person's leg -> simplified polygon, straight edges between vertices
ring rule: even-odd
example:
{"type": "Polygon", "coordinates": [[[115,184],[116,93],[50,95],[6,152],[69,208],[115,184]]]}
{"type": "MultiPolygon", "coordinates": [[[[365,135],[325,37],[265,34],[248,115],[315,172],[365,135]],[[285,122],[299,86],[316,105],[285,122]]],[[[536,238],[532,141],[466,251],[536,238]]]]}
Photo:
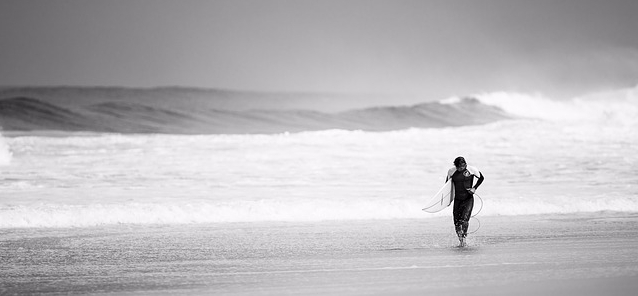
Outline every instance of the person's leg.
{"type": "Polygon", "coordinates": [[[460,210],[459,217],[460,222],[461,226],[461,231],[464,239],[467,235],[468,230],[469,226],[469,221],[471,217],[472,212],[474,203],[474,201],[473,197],[469,198],[463,202],[462,207],[460,210]]]}
{"type": "Polygon", "coordinates": [[[463,201],[459,200],[455,200],[454,202],[453,209],[453,216],[455,228],[456,233],[459,238],[460,241],[463,236],[463,221],[462,217],[463,211],[463,201]]]}
{"type": "Polygon", "coordinates": [[[452,216],[454,219],[454,228],[456,231],[456,235],[460,238],[463,232],[463,229],[461,223],[461,215],[463,212],[461,208],[461,206],[462,202],[458,200],[454,199],[454,205],[452,211],[452,216]]]}

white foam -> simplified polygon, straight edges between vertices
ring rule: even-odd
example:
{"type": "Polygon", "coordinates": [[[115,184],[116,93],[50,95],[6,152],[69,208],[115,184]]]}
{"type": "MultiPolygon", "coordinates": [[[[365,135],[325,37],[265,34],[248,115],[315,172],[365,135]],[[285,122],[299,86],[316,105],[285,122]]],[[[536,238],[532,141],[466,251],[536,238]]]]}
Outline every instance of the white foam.
{"type": "Polygon", "coordinates": [[[550,214],[589,213],[606,211],[617,212],[638,212],[638,199],[629,197],[609,198],[602,198],[591,200],[587,199],[569,198],[559,197],[554,200],[550,199],[545,199],[531,198],[487,200],[480,214],[485,216],[502,215],[510,216],[525,215],[550,214]]]}
{"type": "MultiPolygon", "coordinates": [[[[142,203],[67,205],[43,204],[28,206],[0,206],[0,228],[31,227],[84,227],[115,224],[184,224],[275,221],[299,222],[335,220],[358,220],[375,219],[379,220],[398,219],[424,219],[451,215],[451,207],[434,214],[425,213],[420,210],[422,200],[415,198],[393,201],[381,201],[359,200],[354,201],[316,200],[285,201],[271,200],[244,201],[217,203],[142,203]]],[[[483,200],[484,204],[480,212],[480,216],[508,215],[523,215],[611,211],[622,212],[638,212],[638,199],[629,197],[608,199],[582,200],[575,198],[562,201],[558,200],[495,198],[490,197],[483,200]]],[[[479,203],[474,211],[478,212],[479,203]]]]}
{"type": "Polygon", "coordinates": [[[595,93],[573,98],[569,100],[555,100],[540,94],[533,94],[502,92],[481,93],[474,96],[482,103],[497,106],[512,114],[528,118],[533,118],[564,122],[586,122],[599,124],[638,125],[638,85],[637,87],[595,93]]]}
{"type": "Polygon", "coordinates": [[[152,204],[144,203],[73,205],[40,204],[35,206],[0,206],[0,228],[25,227],[82,227],[122,223],[141,224],[180,224],[203,223],[247,222],[272,221],[308,221],[382,219],[415,218],[423,217],[417,201],[409,201],[384,203],[378,202],[363,202],[312,201],[308,200],[297,202],[285,202],[274,200],[260,200],[256,201],[243,201],[220,203],[156,203],[152,204]]]}
{"type": "Polygon", "coordinates": [[[6,142],[1,133],[0,134],[0,166],[7,165],[11,162],[12,156],[12,154],[7,143],[6,142]]]}

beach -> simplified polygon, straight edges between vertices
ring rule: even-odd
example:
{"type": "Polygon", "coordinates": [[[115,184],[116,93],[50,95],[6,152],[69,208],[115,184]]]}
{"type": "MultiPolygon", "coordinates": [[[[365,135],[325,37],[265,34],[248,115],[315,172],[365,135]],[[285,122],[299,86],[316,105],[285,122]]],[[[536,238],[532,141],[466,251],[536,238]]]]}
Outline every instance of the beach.
{"type": "MultiPolygon", "coordinates": [[[[469,247],[458,248],[450,218],[347,221],[192,224],[188,225],[116,225],[86,228],[33,228],[0,230],[2,265],[0,272],[0,294],[94,294],[273,295],[512,295],[633,295],[638,285],[638,214],[602,213],[480,217],[480,229],[469,237],[469,247]]],[[[474,218],[470,229],[478,227],[474,218]]]]}
{"type": "Polygon", "coordinates": [[[299,295],[590,296],[638,294],[638,1],[435,1],[391,0],[133,1],[12,1],[0,1],[0,244],[0,295],[223,295],[236,296],[299,295]],[[452,217],[453,208],[460,226],[469,220],[469,235],[460,248],[452,217]]]}

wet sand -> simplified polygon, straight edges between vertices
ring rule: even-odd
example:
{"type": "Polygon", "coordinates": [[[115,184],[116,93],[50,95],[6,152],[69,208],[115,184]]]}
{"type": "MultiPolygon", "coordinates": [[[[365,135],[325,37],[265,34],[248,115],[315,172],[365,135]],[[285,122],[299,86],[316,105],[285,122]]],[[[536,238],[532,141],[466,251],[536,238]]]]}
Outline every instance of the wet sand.
{"type": "MultiPolygon", "coordinates": [[[[123,225],[87,228],[43,229],[0,229],[0,294],[114,294],[289,295],[623,295],[634,295],[638,285],[638,214],[598,213],[593,214],[496,217],[479,217],[481,226],[470,238],[468,248],[458,248],[450,218],[319,222],[315,223],[251,223],[150,226],[123,225]]],[[[478,222],[472,219],[470,229],[476,229],[478,222]]]]}

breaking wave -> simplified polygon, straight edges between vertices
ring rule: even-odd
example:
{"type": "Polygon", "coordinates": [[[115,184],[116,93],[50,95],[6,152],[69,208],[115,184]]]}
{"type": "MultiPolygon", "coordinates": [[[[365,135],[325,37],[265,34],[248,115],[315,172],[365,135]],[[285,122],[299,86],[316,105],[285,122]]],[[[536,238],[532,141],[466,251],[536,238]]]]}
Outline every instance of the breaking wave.
{"type": "Polygon", "coordinates": [[[365,108],[334,113],[330,113],[307,110],[272,110],[268,109],[240,110],[208,109],[188,110],[140,103],[119,101],[105,102],[82,107],[65,108],[36,98],[26,97],[15,97],[0,100],[0,123],[6,130],[21,131],[71,131],[125,133],[203,134],[243,134],[297,132],[335,129],[375,131],[385,131],[412,128],[429,128],[483,124],[513,117],[496,107],[483,104],[472,98],[467,98],[452,104],[433,102],[409,106],[365,108]]]}
{"type": "Polygon", "coordinates": [[[435,102],[429,102],[410,106],[380,107],[367,108],[336,112],[320,112],[302,108],[298,109],[265,107],[271,98],[267,96],[251,98],[255,109],[233,109],[217,102],[220,98],[213,97],[195,102],[177,103],[187,98],[179,97],[179,93],[159,90],[140,90],[136,93],[125,93],[133,97],[115,99],[108,96],[95,100],[101,94],[99,89],[87,89],[82,92],[87,98],[83,101],[95,103],[71,104],[58,100],[48,100],[45,91],[0,92],[0,125],[7,131],[72,131],[126,133],[202,134],[244,134],[297,132],[336,129],[374,131],[385,131],[412,128],[431,128],[485,124],[506,119],[527,118],[567,122],[583,122],[622,125],[638,125],[638,85],[637,87],[589,94],[567,100],[558,100],[539,94],[500,92],[481,93],[462,98],[457,97],[435,102]],[[177,96],[172,100],[166,101],[164,97],[177,96]],[[157,101],[147,97],[152,95],[158,96],[157,101]]]}
{"type": "Polygon", "coordinates": [[[638,112],[638,87],[589,95],[562,101],[553,100],[541,95],[499,92],[478,94],[471,98],[457,98],[411,106],[370,108],[331,113],[302,110],[201,110],[194,112],[136,103],[105,102],[80,108],[63,108],[37,99],[19,98],[0,100],[2,124],[5,130],[49,126],[68,131],[78,127],[103,129],[120,133],[59,133],[57,137],[41,136],[36,133],[0,138],[0,165],[3,181],[0,185],[3,195],[0,205],[0,228],[27,227],[84,227],[117,224],[173,224],[284,221],[302,221],[380,219],[405,219],[450,216],[450,208],[433,215],[421,211],[426,197],[438,189],[451,160],[458,155],[466,156],[479,166],[487,178],[479,192],[485,203],[480,215],[522,215],[612,211],[638,213],[635,182],[638,112]],[[274,133],[278,134],[205,135],[125,134],[129,132],[195,133],[274,133]],[[305,131],[287,134],[282,131],[305,131]]]}
{"type": "Polygon", "coordinates": [[[477,94],[475,96],[481,103],[497,107],[512,115],[525,118],[533,118],[554,121],[578,123],[611,124],[609,125],[633,126],[638,125],[638,85],[637,87],[595,93],[576,97],[569,100],[554,100],[540,94],[533,94],[498,92],[477,94]]]}

